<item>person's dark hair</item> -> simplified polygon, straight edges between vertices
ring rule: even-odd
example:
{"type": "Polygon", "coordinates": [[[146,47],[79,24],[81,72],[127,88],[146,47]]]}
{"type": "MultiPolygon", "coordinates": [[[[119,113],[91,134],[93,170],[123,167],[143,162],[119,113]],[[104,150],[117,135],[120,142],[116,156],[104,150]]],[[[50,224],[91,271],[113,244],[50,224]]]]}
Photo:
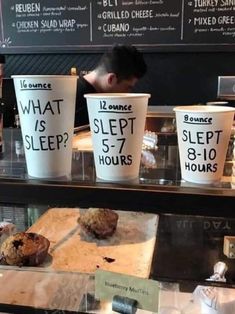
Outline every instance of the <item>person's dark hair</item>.
{"type": "Polygon", "coordinates": [[[126,45],[115,45],[112,49],[104,54],[101,58],[96,68],[101,73],[115,73],[118,79],[118,80],[129,79],[133,77],[139,78],[143,77],[147,70],[147,66],[144,60],[143,56],[134,46],[126,45]]]}

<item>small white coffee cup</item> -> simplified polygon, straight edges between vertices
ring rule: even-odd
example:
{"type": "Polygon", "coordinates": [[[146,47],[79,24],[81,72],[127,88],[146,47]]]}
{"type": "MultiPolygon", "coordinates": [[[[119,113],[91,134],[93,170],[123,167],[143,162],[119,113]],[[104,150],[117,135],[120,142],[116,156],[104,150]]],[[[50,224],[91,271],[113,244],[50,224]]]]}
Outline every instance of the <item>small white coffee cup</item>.
{"type": "Polygon", "coordinates": [[[222,106],[181,106],[175,107],[178,141],[180,160],[182,178],[187,181],[194,183],[205,184],[209,184],[220,181],[223,174],[223,170],[229,141],[234,117],[235,108],[222,106]]]}

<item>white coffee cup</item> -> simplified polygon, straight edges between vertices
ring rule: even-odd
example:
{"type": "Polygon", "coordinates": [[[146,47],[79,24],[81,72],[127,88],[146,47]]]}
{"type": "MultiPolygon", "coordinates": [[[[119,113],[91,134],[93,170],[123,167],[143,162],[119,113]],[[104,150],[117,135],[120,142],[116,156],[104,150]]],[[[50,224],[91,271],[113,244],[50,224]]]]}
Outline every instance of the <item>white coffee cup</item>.
{"type": "Polygon", "coordinates": [[[13,75],[14,84],[22,134],[27,165],[28,175],[32,177],[43,178],[48,178],[69,177],[71,173],[72,153],[72,141],[74,124],[75,110],[75,102],[77,81],[77,77],[73,76],[55,75],[13,75]]]}
{"type": "Polygon", "coordinates": [[[182,179],[194,183],[205,184],[209,184],[217,182],[221,180],[229,141],[234,117],[235,108],[222,106],[201,106],[194,105],[192,106],[181,106],[175,107],[178,141],[180,160],[182,179]]]}
{"type": "Polygon", "coordinates": [[[148,101],[150,94],[126,93],[101,93],[99,94],[86,94],[90,125],[91,131],[95,163],[96,173],[97,177],[104,180],[115,181],[131,180],[139,177],[139,171],[143,138],[147,111],[148,101]]]}

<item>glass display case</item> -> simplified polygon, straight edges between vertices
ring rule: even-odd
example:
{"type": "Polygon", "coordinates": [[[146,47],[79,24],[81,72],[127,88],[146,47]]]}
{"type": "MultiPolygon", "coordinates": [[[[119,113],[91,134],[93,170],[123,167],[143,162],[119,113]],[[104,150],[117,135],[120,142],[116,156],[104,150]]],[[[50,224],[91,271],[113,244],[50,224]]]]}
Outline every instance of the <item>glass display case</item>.
{"type": "MultiPolygon", "coordinates": [[[[55,215],[63,209],[63,215],[73,213],[78,208],[103,207],[126,213],[131,216],[133,212],[142,221],[145,229],[155,231],[152,253],[148,274],[143,276],[160,282],[160,306],[159,313],[166,313],[163,308],[176,307],[179,313],[190,313],[191,292],[199,285],[218,287],[224,303],[234,300],[235,269],[234,259],[229,258],[223,253],[224,237],[235,235],[234,190],[234,182],[233,137],[231,137],[222,182],[212,185],[199,185],[185,182],[181,177],[176,134],[173,127],[170,133],[147,129],[157,135],[157,142],[152,146],[144,143],[138,181],[119,183],[104,182],[96,178],[93,156],[90,144],[89,130],[79,130],[75,133],[71,177],[67,180],[41,180],[28,178],[20,129],[3,129],[3,148],[0,161],[0,221],[13,222],[19,231],[30,230],[40,230],[35,227],[51,209],[56,208],[55,215]],[[219,260],[227,265],[226,282],[206,281],[213,273],[213,267],[219,260]],[[148,225],[157,216],[156,229],[151,229],[154,224],[148,225]],[[147,225],[144,225],[145,215],[152,215],[147,225]],[[231,299],[225,300],[224,288],[231,299]]],[[[5,286],[5,294],[1,288],[0,311],[11,313],[106,313],[110,313],[110,308],[104,310],[101,303],[94,298],[94,273],[74,271],[70,269],[55,271],[50,268],[42,269],[10,267],[1,264],[0,279],[5,286]],[[28,282],[23,288],[18,286],[19,282],[28,282]]],[[[103,265],[111,264],[109,258],[113,258],[110,250],[109,255],[103,256],[103,265]]],[[[142,241],[133,233],[132,243],[142,241]]],[[[69,219],[62,217],[61,221],[65,223],[57,226],[63,227],[69,219]]],[[[162,127],[169,126],[172,116],[162,127]]],[[[71,229],[72,235],[77,233],[77,229],[71,229]]],[[[47,267],[52,261],[47,260],[47,267]]]]}

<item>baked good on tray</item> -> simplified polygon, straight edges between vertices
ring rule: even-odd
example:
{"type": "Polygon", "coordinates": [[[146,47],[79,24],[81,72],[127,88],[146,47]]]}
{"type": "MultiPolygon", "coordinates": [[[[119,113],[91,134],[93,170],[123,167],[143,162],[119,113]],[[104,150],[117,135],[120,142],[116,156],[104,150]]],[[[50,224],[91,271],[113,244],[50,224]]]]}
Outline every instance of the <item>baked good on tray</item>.
{"type": "Polygon", "coordinates": [[[10,265],[27,266],[36,266],[42,263],[45,259],[47,255],[50,243],[48,239],[41,235],[36,233],[19,232],[10,236],[2,243],[0,252],[2,256],[6,263],[10,265]]]}
{"type": "Polygon", "coordinates": [[[78,217],[78,222],[81,227],[83,231],[89,235],[98,239],[105,239],[113,235],[116,229],[118,221],[118,214],[114,211],[110,209],[104,208],[90,208],[81,213],[79,219],[78,217]]]}
{"type": "Polygon", "coordinates": [[[5,240],[8,237],[16,232],[16,226],[12,223],[4,221],[2,222],[0,222],[0,247],[1,245],[5,240]]]}

